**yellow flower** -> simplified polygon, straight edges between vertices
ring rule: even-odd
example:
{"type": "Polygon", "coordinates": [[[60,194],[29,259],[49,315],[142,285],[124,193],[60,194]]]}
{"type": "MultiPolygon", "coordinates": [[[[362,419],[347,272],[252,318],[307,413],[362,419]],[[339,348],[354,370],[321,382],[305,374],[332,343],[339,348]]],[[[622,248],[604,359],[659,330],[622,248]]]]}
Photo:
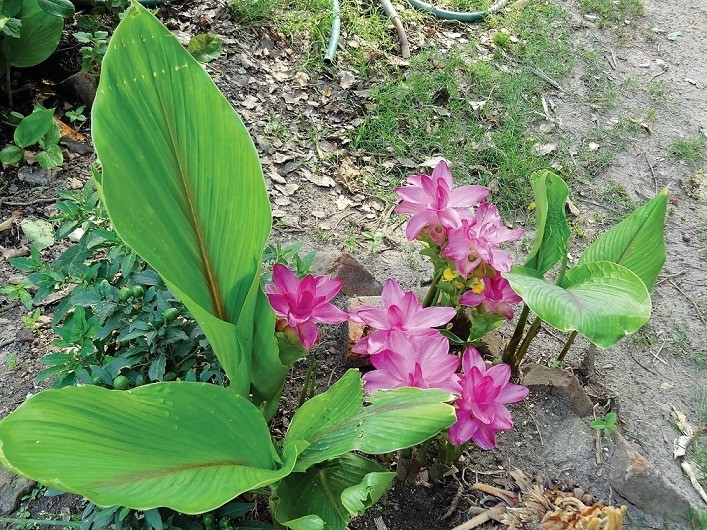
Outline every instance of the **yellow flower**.
{"type": "Polygon", "coordinates": [[[483,282],[480,278],[474,276],[470,280],[471,285],[470,286],[473,293],[478,294],[482,293],[484,290],[485,286],[483,282]]]}
{"type": "Polygon", "coordinates": [[[458,274],[449,267],[444,270],[443,275],[444,280],[448,281],[452,280],[458,276],[458,274]]]}

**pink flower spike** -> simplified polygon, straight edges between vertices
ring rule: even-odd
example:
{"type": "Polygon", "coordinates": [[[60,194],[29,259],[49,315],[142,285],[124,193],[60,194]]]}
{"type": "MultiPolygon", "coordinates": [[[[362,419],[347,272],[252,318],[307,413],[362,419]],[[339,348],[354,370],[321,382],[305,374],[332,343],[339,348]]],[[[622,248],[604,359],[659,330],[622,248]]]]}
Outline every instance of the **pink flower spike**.
{"type": "Polygon", "coordinates": [[[502,222],[496,206],[489,203],[484,203],[479,207],[471,220],[464,219],[458,229],[450,230],[448,235],[449,241],[441,253],[455,262],[458,273],[467,279],[481,263],[486,263],[499,272],[509,272],[512,265],[512,260],[509,254],[499,248],[502,243],[516,241],[522,237],[524,231],[520,229],[512,230],[505,227],[502,222]]]}
{"type": "Polygon", "coordinates": [[[395,336],[392,340],[391,348],[371,356],[371,362],[376,369],[363,375],[364,386],[369,394],[377,390],[388,390],[401,387],[438,388],[457,394],[461,392],[456,371],[459,365],[459,357],[449,354],[449,344],[446,338],[439,336],[416,338],[411,343],[401,336],[395,336]]]}
{"type": "Polygon", "coordinates": [[[273,269],[273,279],[274,283],[264,286],[264,290],[277,317],[276,330],[296,334],[305,349],[311,349],[318,337],[317,323],[338,324],[348,320],[348,314],[329,303],[338,293],[341,287],[341,280],[322,277],[316,277],[309,275],[300,280],[295,273],[282,264],[276,264],[273,269]]]}
{"type": "MultiPolygon", "coordinates": [[[[448,307],[435,307],[423,308],[421,302],[417,299],[412,291],[404,293],[398,282],[389,278],[384,287],[381,298],[382,309],[366,306],[351,311],[351,317],[353,321],[364,323],[377,331],[363,339],[366,343],[366,353],[370,355],[379,353],[386,349],[390,349],[393,339],[397,334],[409,340],[413,337],[430,336],[438,336],[439,332],[433,328],[447,324],[456,314],[456,309],[448,307]]],[[[363,353],[360,340],[353,351],[357,353],[363,353]]]]}
{"type": "Polygon", "coordinates": [[[495,431],[512,429],[513,423],[510,413],[504,405],[524,399],[528,394],[528,389],[520,385],[509,383],[511,373],[509,366],[504,364],[488,366],[475,348],[469,347],[464,353],[462,362],[463,374],[459,377],[463,395],[455,402],[457,409],[457,422],[449,428],[450,441],[455,445],[461,445],[470,440],[483,449],[492,449],[496,445],[495,431]]]}
{"type": "Polygon", "coordinates": [[[478,307],[480,312],[501,315],[510,320],[514,315],[514,311],[511,305],[522,301],[521,297],[516,294],[511,287],[508,281],[498,273],[493,277],[483,277],[484,288],[483,292],[478,294],[471,291],[467,291],[459,298],[459,304],[472,307],[478,307]]]}
{"type": "Polygon", "coordinates": [[[449,167],[445,161],[441,160],[434,169],[431,176],[423,174],[413,175],[407,178],[408,186],[395,188],[401,202],[396,209],[396,213],[412,215],[406,228],[406,237],[411,241],[415,240],[421,234],[424,229],[428,229],[430,237],[440,245],[446,238],[447,230],[458,228],[462,219],[472,217],[469,209],[481,203],[488,194],[489,190],[482,186],[463,186],[453,190],[453,178],[449,167]]]}

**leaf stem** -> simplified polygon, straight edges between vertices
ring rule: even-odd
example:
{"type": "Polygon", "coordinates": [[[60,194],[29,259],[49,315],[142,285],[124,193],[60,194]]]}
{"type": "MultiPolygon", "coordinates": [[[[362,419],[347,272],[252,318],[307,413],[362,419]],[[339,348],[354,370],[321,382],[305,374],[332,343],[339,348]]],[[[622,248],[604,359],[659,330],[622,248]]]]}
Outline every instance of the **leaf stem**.
{"type": "Polygon", "coordinates": [[[315,356],[310,353],[309,356],[309,365],[306,374],[304,383],[300,394],[299,403],[298,407],[301,407],[304,403],[307,397],[307,394],[314,374],[314,370],[316,365],[316,360],[315,356]]]}
{"type": "Polygon", "coordinates": [[[530,309],[528,305],[524,303],[522,311],[512,337],[509,343],[504,350],[502,361],[508,364],[512,363],[515,353],[522,338],[529,314],[530,309]]]}
{"type": "Polygon", "coordinates": [[[564,278],[565,274],[567,270],[567,266],[568,258],[566,252],[564,257],[563,257],[560,271],[558,277],[556,281],[556,285],[560,285],[562,282],[564,278]]]}
{"type": "Polygon", "coordinates": [[[578,332],[576,329],[570,335],[557,359],[558,363],[563,361],[570,348],[574,342],[578,332]]]}
{"type": "Polygon", "coordinates": [[[443,275],[444,269],[440,268],[435,273],[431,284],[423,302],[423,307],[429,307],[433,305],[436,301],[438,293],[438,290],[437,286],[443,275]]]}
{"type": "Polygon", "coordinates": [[[513,357],[511,367],[514,372],[518,370],[519,366],[523,359],[532,341],[539,331],[543,320],[536,316],[517,352],[513,357]]]}
{"type": "Polygon", "coordinates": [[[414,459],[411,461],[406,479],[409,483],[413,482],[421,469],[424,462],[427,454],[435,438],[433,437],[423,442],[414,459]]]}

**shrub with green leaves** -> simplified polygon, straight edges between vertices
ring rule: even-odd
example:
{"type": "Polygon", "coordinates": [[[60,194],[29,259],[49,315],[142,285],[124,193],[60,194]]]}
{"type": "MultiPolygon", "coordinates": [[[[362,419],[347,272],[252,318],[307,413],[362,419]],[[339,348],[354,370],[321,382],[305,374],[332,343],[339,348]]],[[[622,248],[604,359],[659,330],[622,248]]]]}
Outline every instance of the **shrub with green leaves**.
{"type": "Polygon", "coordinates": [[[22,118],[14,133],[14,143],[9,144],[0,151],[0,164],[16,166],[26,158],[26,149],[32,149],[37,146],[37,161],[45,170],[63,165],[63,154],[58,144],[61,137],[60,128],[54,117],[54,110],[45,108],[38,103],[31,114],[22,118]]]}
{"type": "MultiPolygon", "coordinates": [[[[244,492],[269,490],[272,515],[281,525],[294,529],[344,529],[351,514],[360,514],[390,487],[393,474],[359,453],[381,454],[412,446],[432,437],[456,420],[449,391],[402,388],[365,397],[360,373],[351,369],[326,392],[307,401],[295,414],[283,439],[274,439],[266,424],[276,411],[286,375],[296,356],[281,356],[275,336],[275,315],[261,289],[262,252],[270,230],[271,212],[258,155],[243,123],[198,63],[150,12],[134,3],[115,32],[107,51],[92,118],[94,143],[104,170],[96,182],[116,234],[155,270],[198,322],[228,378],[229,387],[190,381],[153,383],[123,392],[94,385],[70,386],[38,393],[0,423],[0,460],[11,469],[57,489],[84,495],[96,505],[150,510],[161,505],[190,515],[215,509],[244,492]]],[[[109,281],[94,287],[104,292],[89,292],[95,308],[99,298],[120,308],[120,290],[109,281]]],[[[100,324],[83,316],[75,299],[72,313],[88,337],[100,324]]],[[[41,286],[41,278],[29,278],[41,286]]]]}

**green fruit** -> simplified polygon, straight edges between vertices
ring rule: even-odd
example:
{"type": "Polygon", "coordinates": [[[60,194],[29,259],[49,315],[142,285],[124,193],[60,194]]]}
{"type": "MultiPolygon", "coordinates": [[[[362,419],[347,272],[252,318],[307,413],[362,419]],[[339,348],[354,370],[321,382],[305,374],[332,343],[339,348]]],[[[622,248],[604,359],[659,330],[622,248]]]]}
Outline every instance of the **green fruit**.
{"type": "Polygon", "coordinates": [[[222,518],[219,523],[219,526],[223,529],[225,530],[228,526],[232,526],[230,524],[230,520],[227,518],[222,518]]]}
{"type": "Polygon", "coordinates": [[[131,288],[132,295],[136,298],[142,297],[144,295],[145,291],[143,287],[139,285],[136,285],[131,288]]]}
{"type": "Polygon", "coordinates": [[[179,310],[176,308],[169,308],[164,310],[162,314],[162,318],[167,322],[171,322],[175,320],[179,314],[179,310]]]}
{"type": "Polygon", "coordinates": [[[204,515],[202,519],[205,526],[212,526],[214,523],[214,518],[213,514],[209,513],[208,513],[204,515]]]}
{"type": "Polygon", "coordinates": [[[93,385],[99,385],[102,381],[100,377],[98,376],[93,376],[91,379],[93,385]]]}
{"type": "Polygon", "coordinates": [[[119,299],[119,300],[124,302],[128,300],[132,295],[133,294],[130,288],[126,287],[122,287],[119,291],[118,295],[119,299]]]}
{"type": "Polygon", "coordinates": [[[124,376],[120,375],[116,377],[115,377],[113,381],[113,385],[114,389],[119,390],[125,390],[128,388],[129,384],[129,379],[124,376]]]}

